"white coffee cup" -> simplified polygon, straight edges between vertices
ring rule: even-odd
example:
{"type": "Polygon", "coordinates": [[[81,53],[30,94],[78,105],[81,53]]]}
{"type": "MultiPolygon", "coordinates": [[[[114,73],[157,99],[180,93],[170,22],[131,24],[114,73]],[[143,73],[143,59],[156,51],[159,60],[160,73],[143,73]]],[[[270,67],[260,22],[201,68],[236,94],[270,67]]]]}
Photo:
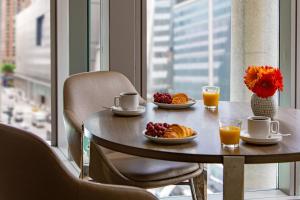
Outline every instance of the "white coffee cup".
{"type": "Polygon", "coordinates": [[[119,107],[120,107],[124,110],[131,111],[137,110],[137,109],[139,105],[139,97],[138,93],[134,92],[122,92],[124,93],[120,93],[120,95],[115,97],[114,100],[114,106],[119,107]]]}
{"type": "Polygon", "coordinates": [[[251,137],[260,139],[264,139],[269,137],[270,135],[279,133],[279,122],[277,121],[271,121],[271,118],[263,116],[253,116],[248,118],[248,133],[251,137]]]}

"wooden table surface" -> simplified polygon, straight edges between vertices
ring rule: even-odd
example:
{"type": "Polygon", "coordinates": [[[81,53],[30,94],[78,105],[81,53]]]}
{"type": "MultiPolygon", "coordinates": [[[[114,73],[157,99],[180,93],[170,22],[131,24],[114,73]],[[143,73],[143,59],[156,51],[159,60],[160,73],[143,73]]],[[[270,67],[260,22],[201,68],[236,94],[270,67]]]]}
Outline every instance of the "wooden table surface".
{"type": "Polygon", "coordinates": [[[181,110],[169,110],[159,109],[151,103],[147,104],[146,112],[143,116],[133,117],[122,117],[113,115],[111,111],[107,110],[92,114],[91,116],[84,121],[85,134],[91,137],[92,141],[100,145],[113,150],[134,155],[165,160],[206,163],[223,163],[224,156],[243,156],[245,159],[245,163],[262,163],[283,162],[300,161],[300,110],[280,108],[279,112],[275,118],[280,122],[280,132],[284,134],[288,133],[293,135],[284,138],[279,144],[267,146],[258,146],[246,144],[241,142],[239,149],[233,150],[226,150],[221,148],[219,134],[218,121],[220,118],[239,119],[243,119],[243,128],[246,128],[247,117],[252,115],[251,109],[249,103],[228,102],[221,102],[217,111],[209,111],[204,108],[201,100],[195,106],[189,109],[181,110]],[[187,144],[175,145],[162,145],[153,143],[147,140],[142,134],[148,121],[158,122],[177,123],[188,126],[196,130],[200,134],[195,141],[187,144]]]}

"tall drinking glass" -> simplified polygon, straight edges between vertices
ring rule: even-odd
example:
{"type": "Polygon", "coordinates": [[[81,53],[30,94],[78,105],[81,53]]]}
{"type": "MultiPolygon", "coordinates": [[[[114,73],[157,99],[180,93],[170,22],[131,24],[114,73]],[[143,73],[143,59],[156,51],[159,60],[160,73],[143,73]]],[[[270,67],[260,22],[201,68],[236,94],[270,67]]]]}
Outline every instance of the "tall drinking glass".
{"type": "Polygon", "coordinates": [[[202,89],[203,100],[205,108],[214,110],[215,109],[218,107],[219,101],[220,92],[220,88],[215,86],[204,86],[202,89]]]}

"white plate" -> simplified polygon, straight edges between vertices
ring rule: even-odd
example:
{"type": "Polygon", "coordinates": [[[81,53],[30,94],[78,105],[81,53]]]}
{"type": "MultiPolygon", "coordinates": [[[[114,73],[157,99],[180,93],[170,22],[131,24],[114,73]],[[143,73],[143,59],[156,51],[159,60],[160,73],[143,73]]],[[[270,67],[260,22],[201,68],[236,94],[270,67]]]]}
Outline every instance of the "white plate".
{"type": "Polygon", "coordinates": [[[144,130],[143,133],[144,136],[151,141],[156,142],[154,143],[165,144],[182,144],[190,142],[194,140],[198,135],[198,133],[194,131],[194,135],[189,137],[183,138],[169,138],[155,137],[149,136],[145,134],[146,132],[146,130],[144,130]]]}
{"type": "Polygon", "coordinates": [[[120,107],[111,106],[113,107],[111,109],[114,114],[122,116],[135,116],[142,115],[146,110],[144,106],[138,106],[137,110],[130,111],[128,110],[124,110],[120,107]]]}
{"type": "Polygon", "coordinates": [[[183,109],[188,108],[192,106],[196,103],[196,100],[189,98],[189,101],[187,103],[183,104],[170,104],[162,103],[154,102],[154,101],[152,102],[160,108],[169,109],[183,109]]]}
{"type": "Polygon", "coordinates": [[[241,133],[240,137],[242,141],[246,142],[247,143],[259,145],[267,145],[276,144],[281,141],[282,141],[282,136],[278,134],[279,135],[273,134],[275,135],[271,135],[271,137],[263,139],[258,138],[254,138],[249,135],[246,130],[243,130],[241,133]]]}

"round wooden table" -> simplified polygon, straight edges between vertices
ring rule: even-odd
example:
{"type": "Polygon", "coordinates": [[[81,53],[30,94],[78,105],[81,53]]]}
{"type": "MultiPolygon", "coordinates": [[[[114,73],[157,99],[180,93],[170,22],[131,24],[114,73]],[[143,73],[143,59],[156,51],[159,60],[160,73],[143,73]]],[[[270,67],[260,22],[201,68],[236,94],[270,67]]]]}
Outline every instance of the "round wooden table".
{"type": "Polygon", "coordinates": [[[84,121],[85,135],[90,138],[92,142],[112,150],[133,155],[164,160],[188,162],[209,163],[222,163],[224,166],[224,179],[223,183],[224,199],[229,200],[244,199],[244,164],[289,162],[300,161],[300,110],[280,108],[278,113],[275,119],[280,122],[280,132],[284,134],[290,133],[292,135],[284,138],[279,144],[266,146],[258,146],[246,144],[241,142],[239,148],[234,150],[222,149],[220,142],[218,122],[219,118],[239,119],[243,119],[243,128],[247,128],[247,118],[252,115],[251,109],[249,103],[231,102],[221,102],[217,111],[211,111],[204,108],[201,100],[195,106],[189,109],[181,110],[168,110],[158,109],[153,103],[148,103],[144,115],[136,117],[122,117],[113,115],[109,110],[102,111],[93,114],[84,121]],[[195,141],[186,144],[176,145],[168,145],[156,144],[149,141],[142,134],[146,126],[149,121],[157,122],[178,123],[192,128],[200,134],[195,141]]]}

